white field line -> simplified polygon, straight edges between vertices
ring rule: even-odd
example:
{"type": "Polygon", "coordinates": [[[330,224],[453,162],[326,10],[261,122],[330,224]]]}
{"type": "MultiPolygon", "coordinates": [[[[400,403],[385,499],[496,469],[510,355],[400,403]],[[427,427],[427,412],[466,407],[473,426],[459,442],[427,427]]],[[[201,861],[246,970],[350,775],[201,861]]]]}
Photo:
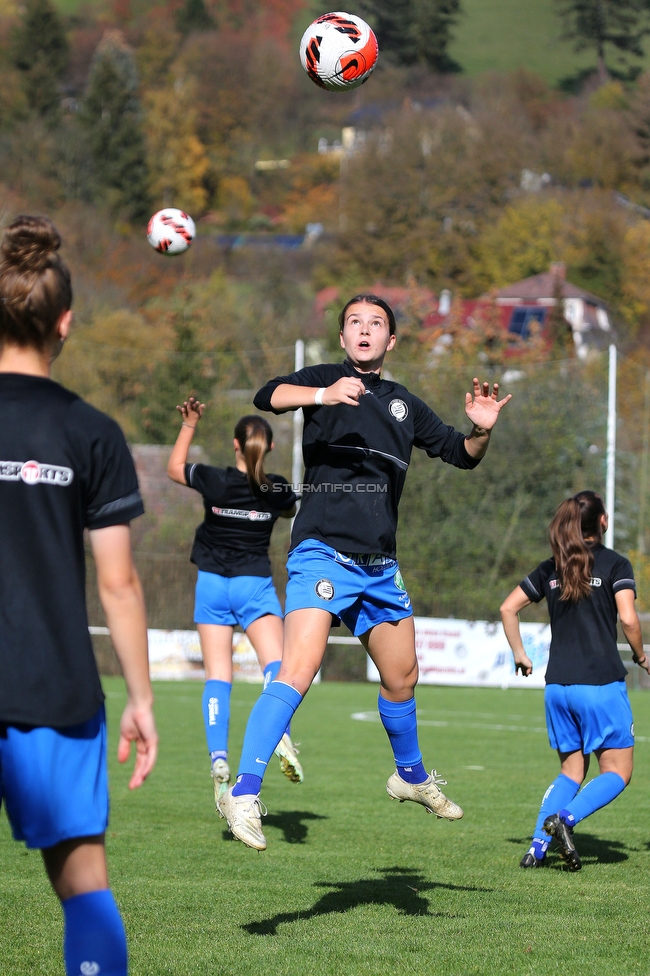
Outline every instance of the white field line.
{"type": "MultiPolygon", "coordinates": [[[[546,727],[497,724],[478,722],[435,720],[422,719],[418,717],[418,726],[427,727],[445,727],[504,732],[546,734],[546,727]]],[[[352,712],[351,719],[356,721],[371,722],[379,722],[380,718],[377,711],[352,712]]],[[[650,737],[636,735],[635,742],[650,742],[650,737]]]]}

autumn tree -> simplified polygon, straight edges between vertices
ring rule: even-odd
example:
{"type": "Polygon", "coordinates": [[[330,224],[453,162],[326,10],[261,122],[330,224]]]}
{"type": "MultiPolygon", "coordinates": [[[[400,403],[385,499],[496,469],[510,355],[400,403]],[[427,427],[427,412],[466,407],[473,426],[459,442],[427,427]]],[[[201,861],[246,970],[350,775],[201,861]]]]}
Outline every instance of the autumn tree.
{"type": "MultiPolygon", "coordinates": [[[[201,395],[203,391],[199,388],[205,373],[205,358],[197,334],[197,323],[186,308],[171,315],[172,345],[164,360],[155,367],[149,384],[142,398],[141,424],[149,441],[162,444],[173,443],[178,429],[178,415],[174,408],[191,394],[201,395]]],[[[186,294],[186,301],[191,297],[186,294]]]]}
{"type": "Polygon", "coordinates": [[[131,219],[142,219],[149,213],[148,177],[141,105],[138,96],[138,79],[133,55],[119,31],[107,31],[94,56],[80,118],[87,140],[92,163],[92,179],[94,195],[98,200],[105,200],[114,211],[123,213],[131,219]]]}
{"type": "Polygon", "coordinates": [[[61,98],[59,84],[68,62],[69,49],[62,21],[54,5],[48,0],[26,0],[20,22],[14,31],[13,46],[14,65],[21,72],[24,90],[29,106],[40,115],[47,115],[56,110],[61,98]]]}
{"type": "Polygon", "coordinates": [[[196,86],[192,79],[179,80],[171,87],[148,91],[145,97],[145,127],[148,165],[150,176],[150,190],[154,201],[162,206],[175,206],[195,214],[205,211],[208,195],[203,181],[209,168],[209,163],[206,150],[196,133],[196,86]]]}

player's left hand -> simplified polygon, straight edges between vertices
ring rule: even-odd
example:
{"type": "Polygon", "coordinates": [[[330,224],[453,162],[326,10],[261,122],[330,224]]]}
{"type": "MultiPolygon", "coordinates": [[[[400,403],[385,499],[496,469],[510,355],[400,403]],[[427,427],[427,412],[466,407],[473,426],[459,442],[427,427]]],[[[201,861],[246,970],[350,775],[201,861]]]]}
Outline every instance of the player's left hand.
{"type": "Polygon", "coordinates": [[[523,677],[527,677],[531,675],[533,671],[533,666],[532,662],[525,653],[520,653],[519,655],[515,653],[514,655],[515,671],[516,675],[520,670],[523,677]]]}
{"type": "Polygon", "coordinates": [[[478,378],[473,377],[473,393],[467,393],[465,397],[465,411],[468,418],[476,427],[489,432],[496,423],[501,409],[512,397],[511,393],[499,401],[498,396],[499,385],[495,382],[490,395],[489,382],[484,382],[480,384],[478,378]]]}
{"type": "Polygon", "coordinates": [[[120,723],[120,736],[117,754],[118,762],[123,763],[128,760],[131,750],[131,743],[136,742],[136,756],[134,770],[129,783],[129,789],[135,789],[142,784],[153,768],[157,757],[158,739],[153,713],[151,706],[143,706],[137,707],[127,702],[120,723]]]}

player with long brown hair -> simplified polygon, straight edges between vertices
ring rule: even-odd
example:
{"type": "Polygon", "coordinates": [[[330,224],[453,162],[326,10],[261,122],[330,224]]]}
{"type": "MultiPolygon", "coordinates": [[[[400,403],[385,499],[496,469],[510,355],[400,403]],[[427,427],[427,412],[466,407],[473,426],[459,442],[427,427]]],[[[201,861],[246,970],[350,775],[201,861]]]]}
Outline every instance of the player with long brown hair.
{"type": "MultiPolygon", "coordinates": [[[[183,420],[167,467],[171,479],[201,492],[206,517],[196,531],[191,558],[198,568],[194,618],[200,637],[206,677],[202,705],[216,803],[229,784],[228,739],[232,677],[232,642],[234,625],[241,625],[255,650],[267,684],[280,670],[283,638],[283,614],[272,580],[268,552],[272,530],[278,517],[291,518],[295,511],[296,496],[283,476],[265,473],[264,459],[274,446],[272,428],[264,418],[253,414],[241,417],[234,428],[235,467],[219,468],[205,464],[187,464],[188,450],[206,405],[191,397],[177,408],[183,420]]],[[[288,724],[276,750],[283,773],[294,782],[302,782],[303,774],[288,724]]]]}
{"type": "Polygon", "coordinates": [[[549,528],[552,558],[545,560],[511,592],[500,608],[504,631],[514,654],[515,668],[526,676],[532,674],[532,663],[526,654],[520,634],[518,613],[529,604],[546,598],[550,617],[552,637],[546,676],[545,707],[550,746],[558,751],[562,770],[544,794],[530,849],[519,862],[523,869],[543,866],[550,841],[555,838],[570,871],[578,871],[582,865],[572,837],[574,826],[616,798],[628,784],[632,775],[634,736],[632,715],[625,685],[626,670],[617,651],[617,615],[636,662],[650,673],[650,660],[644,653],[641,628],[634,604],[636,592],[632,566],[626,558],[601,544],[609,520],[601,496],[587,489],[561,503],[549,528]],[[580,790],[588,771],[591,754],[595,752],[601,773],[580,790]]]}
{"type": "Polygon", "coordinates": [[[84,528],[88,530],[96,567],[99,593],[129,695],[121,718],[118,760],[127,761],[131,742],[136,742],[136,764],[129,786],[138,788],[154,766],[157,745],[148,668],[146,618],[142,590],[132,561],[129,522],[143,512],[134,465],[122,432],[115,422],[49,378],[51,363],[67,339],[72,321],[70,272],[58,253],[62,238],[46,217],[18,216],[3,234],[0,264],[0,588],[0,802],[4,803],[15,839],[40,850],[50,881],[62,904],[65,922],[64,951],[66,972],[127,976],[127,948],[123,924],[108,883],[104,838],[108,815],[104,698],[89,635],[85,596],[84,528]]]}

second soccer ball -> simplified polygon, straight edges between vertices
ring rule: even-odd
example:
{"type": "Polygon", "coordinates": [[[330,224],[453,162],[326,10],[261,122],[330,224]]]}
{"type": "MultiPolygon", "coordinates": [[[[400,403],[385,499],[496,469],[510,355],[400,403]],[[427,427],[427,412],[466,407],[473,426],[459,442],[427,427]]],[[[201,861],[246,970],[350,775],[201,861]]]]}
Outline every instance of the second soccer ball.
{"type": "Polygon", "coordinates": [[[168,255],[175,255],[186,251],[195,237],[196,229],[194,222],[188,214],[176,208],[165,208],[152,216],[149,222],[147,230],[147,238],[152,247],[161,253],[168,255]]]}

